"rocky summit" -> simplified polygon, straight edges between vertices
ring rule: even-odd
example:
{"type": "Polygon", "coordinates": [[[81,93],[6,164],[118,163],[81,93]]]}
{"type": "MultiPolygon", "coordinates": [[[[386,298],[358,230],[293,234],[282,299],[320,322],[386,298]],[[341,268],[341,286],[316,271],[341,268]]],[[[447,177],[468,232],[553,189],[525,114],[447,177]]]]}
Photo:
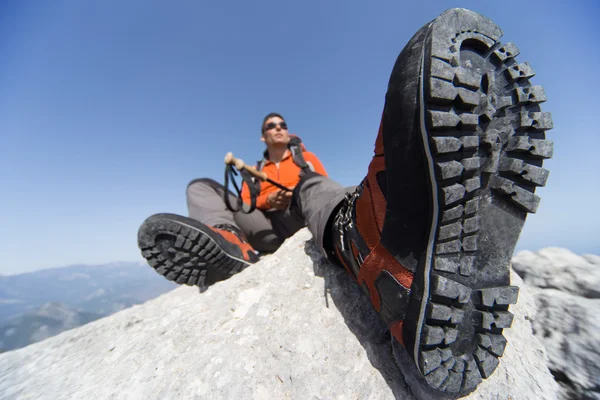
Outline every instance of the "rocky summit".
{"type": "MultiPolygon", "coordinates": [[[[227,280],[201,290],[196,287],[180,287],[157,298],[24,348],[0,354],[0,398],[88,399],[93,398],[162,399],[168,398],[253,399],[408,399],[428,397],[411,363],[396,363],[392,353],[390,336],[366,296],[343,269],[330,264],[321,257],[307,230],[303,229],[287,241],[278,251],[227,280]]],[[[510,308],[515,315],[512,329],[505,330],[508,346],[495,373],[466,398],[473,399],[555,399],[559,388],[547,367],[545,351],[531,329],[536,317],[535,298],[519,276],[513,273],[513,283],[521,287],[518,304],[510,308]]]]}

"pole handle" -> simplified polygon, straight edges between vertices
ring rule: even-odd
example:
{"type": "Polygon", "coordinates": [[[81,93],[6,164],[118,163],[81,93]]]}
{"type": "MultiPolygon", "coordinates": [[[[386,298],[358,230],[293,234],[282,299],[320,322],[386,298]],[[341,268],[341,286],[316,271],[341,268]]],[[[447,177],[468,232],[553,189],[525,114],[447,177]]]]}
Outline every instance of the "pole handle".
{"type": "Polygon", "coordinates": [[[250,174],[262,181],[267,181],[267,176],[264,172],[256,170],[254,167],[246,165],[243,160],[237,158],[231,153],[233,152],[228,152],[225,157],[224,162],[228,165],[234,165],[237,169],[241,171],[243,169],[247,170],[250,174]]]}

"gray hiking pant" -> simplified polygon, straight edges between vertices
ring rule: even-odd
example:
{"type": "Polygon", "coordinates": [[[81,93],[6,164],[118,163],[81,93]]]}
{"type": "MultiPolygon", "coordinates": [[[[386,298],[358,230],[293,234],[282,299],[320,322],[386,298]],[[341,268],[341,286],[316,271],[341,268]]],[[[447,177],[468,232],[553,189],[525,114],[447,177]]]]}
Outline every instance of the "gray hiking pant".
{"type": "MultiPolygon", "coordinates": [[[[300,229],[307,226],[320,247],[323,248],[323,239],[326,235],[325,229],[330,216],[344,198],[346,192],[354,188],[345,188],[329,178],[310,172],[296,187],[290,208],[282,211],[263,211],[256,209],[251,214],[246,214],[240,211],[233,212],[226,208],[223,196],[226,190],[223,185],[211,179],[205,178],[193,180],[186,189],[186,193],[189,217],[210,226],[221,224],[229,224],[237,227],[245,234],[249,242],[254,249],[263,252],[273,252],[281,245],[284,240],[290,237],[300,229]]],[[[231,204],[235,207],[237,199],[230,191],[228,195],[231,204]]]]}

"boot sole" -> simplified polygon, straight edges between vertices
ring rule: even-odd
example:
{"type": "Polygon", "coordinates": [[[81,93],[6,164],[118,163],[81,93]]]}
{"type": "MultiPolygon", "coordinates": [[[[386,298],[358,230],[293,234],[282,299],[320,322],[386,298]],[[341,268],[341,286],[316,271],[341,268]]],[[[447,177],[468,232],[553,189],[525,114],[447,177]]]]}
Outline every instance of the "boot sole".
{"type": "Polygon", "coordinates": [[[419,112],[421,136],[428,164],[434,208],[424,268],[415,277],[423,291],[416,296],[420,304],[412,357],[430,387],[447,394],[468,393],[495,370],[506,346],[503,329],[511,326],[513,318],[507,307],[517,302],[518,288],[510,285],[509,263],[527,214],[536,212],[540,200],[534,193],[536,187],[545,185],[549,172],[541,167],[543,159],[552,157],[552,142],[545,140],[545,131],[552,128],[550,113],[542,113],[538,104],[546,100],[542,86],[531,86],[528,79],[535,74],[528,63],[518,64],[513,58],[520,53],[513,43],[503,45],[498,42],[503,33],[494,23],[479,14],[463,9],[454,9],[444,13],[430,25],[423,49],[420,75],[419,112]]]}
{"type": "Polygon", "coordinates": [[[150,266],[167,279],[174,282],[191,286],[196,285],[202,287],[225,279],[239,272],[251,264],[247,261],[233,256],[224,249],[224,245],[216,233],[206,226],[194,220],[172,214],[157,214],[150,217],[143,223],[138,232],[138,247],[150,266]]]}

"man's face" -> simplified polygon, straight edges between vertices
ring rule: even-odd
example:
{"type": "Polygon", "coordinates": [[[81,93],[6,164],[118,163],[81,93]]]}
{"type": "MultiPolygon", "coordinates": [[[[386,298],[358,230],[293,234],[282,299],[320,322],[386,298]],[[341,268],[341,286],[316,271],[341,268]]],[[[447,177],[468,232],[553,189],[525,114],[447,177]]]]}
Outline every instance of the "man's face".
{"type": "Polygon", "coordinates": [[[267,146],[279,145],[283,146],[287,146],[290,139],[288,131],[286,124],[284,120],[278,117],[270,117],[265,123],[264,128],[264,132],[261,139],[267,146]]]}

